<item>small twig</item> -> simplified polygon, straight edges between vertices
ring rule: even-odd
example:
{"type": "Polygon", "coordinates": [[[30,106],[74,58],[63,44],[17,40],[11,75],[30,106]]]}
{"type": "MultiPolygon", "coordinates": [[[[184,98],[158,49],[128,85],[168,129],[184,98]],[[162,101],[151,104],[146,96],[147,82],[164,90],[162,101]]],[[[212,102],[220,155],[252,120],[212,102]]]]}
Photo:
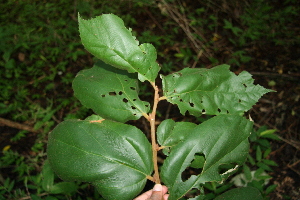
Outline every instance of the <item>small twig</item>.
{"type": "Polygon", "coordinates": [[[146,8],[145,10],[146,12],[158,27],[163,33],[167,33],[166,32],[161,25],[152,14],[153,13],[149,12],[150,11],[146,8]]]}
{"type": "Polygon", "coordinates": [[[0,124],[5,124],[3,125],[18,129],[23,130],[24,130],[35,133],[39,133],[43,132],[41,130],[37,130],[30,126],[26,125],[16,122],[2,118],[0,118],[0,124]]]}
{"type": "Polygon", "coordinates": [[[201,49],[197,55],[197,57],[193,64],[191,68],[195,68],[196,64],[198,63],[199,59],[201,56],[203,52],[203,49],[201,49]]]}
{"type": "Polygon", "coordinates": [[[280,140],[281,140],[294,147],[299,150],[300,150],[300,144],[296,143],[297,142],[289,141],[289,140],[282,138],[284,137],[278,136],[280,140]]]}
{"type": "MultiPolygon", "coordinates": [[[[31,196],[25,196],[27,197],[23,197],[18,200],[23,200],[32,199],[31,196]]],[[[49,193],[40,193],[42,194],[37,194],[37,196],[43,197],[41,196],[49,195],[49,193]]]]}
{"type": "Polygon", "coordinates": [[[300,171],[295,169],[294,166],[295,166],[300,163],[300,160],[299,160],[294,163],[290,165],[288,163],[287,167],[288,167],[293,170],[293,171],[299,175],[300,175],[300,171]]]}
{"type": "Polygon", "coordinates": [[[162,1],[163,5],[166,10],[166,11],[171,18],[178,24],[185,33],[192,44],[192,48],[198,53],[201,49],[203,51],[202,53],[204,57],[208,58],[212,57],[212,55],[205,46],[204,42],[205,43],[207,43],[207,42],[203,34],[190,24],[190,23],[185,14],[181,14],[175,6],[172,6],[163,0],[162,1]],[[198,39],[193,35],[195,34],[201,37],[203,41],[203,42],[198,39]]]}
{"type": "Polygon", "coordinates": [[[170,112],[172,107],[172,104],[169,104],[167,110],[166,111],[166,115],[165,119],[169,119],[170,112]]]}

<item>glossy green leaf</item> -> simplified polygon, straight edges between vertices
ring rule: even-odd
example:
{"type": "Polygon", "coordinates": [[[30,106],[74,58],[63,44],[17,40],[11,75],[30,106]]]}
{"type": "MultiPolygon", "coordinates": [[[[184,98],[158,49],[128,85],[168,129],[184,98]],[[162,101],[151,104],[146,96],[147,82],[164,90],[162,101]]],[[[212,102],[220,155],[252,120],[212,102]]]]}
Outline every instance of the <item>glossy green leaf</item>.
{"type": "Polygon", "coordinates": [[[185,140],[186,137],[188,136],[192,129],[196,127],[196,124],[188,122],[176,122],[170,119],[168,119],[161,122],[157,129],[157,140],[160,146],[164,147],[164,153],[167,155],[170,148],[185,140]]]}
{"type": "Polygon", "coordinates": [[[204,113],[211,115],[228,114],[240,114],[250,109],[258,100],[263,94],[272,91],[261,86],[253,84],[253,80],[248,72],[243,71],[238,75],[236,75],[229,70],[229,65],[221,65],[210,69],[186,68],[178,72],[162,77],[163,81],[163,87],[164,95],[170,103],[177,104],[182,114],[188,111],[193,115],[198,116],[204,113]]]}
{"type": "Polygon", "coordinates": [[[230,190],[226,192],[214,199],[215,200],[263,200],[263,198],[259,190],[253,187],[244,187],[240,188],[237,188],[230,190]]]}
{"type": "Polygon", "coordinates": [[[77,181],[90,182],[95,186],[102,196],[108,199],[132,199],[143,189],[146,182],[146,177],[151,175],[153,169],[151,145],[145,136],[140,130],[133,126],[107,120],[69,120],[61,123],[50,133],[48,145],[48,157],[50,165],[56,174],[65,181],[77,181]]]}
{"type": "Polygon", "coordinates": [[[165,161],[162,167],[161,173],[162,181],[168,186],[170,194],[170,200],[179,199],[188,192],[191,188],[198,188],[200,183],[215,181],[222,181],[228,173],[231,173],[233,169],[220,174],[218,170],[219,170],[220,165],[231,164],[229,163],[240,165],[244,162],[248,154],[249,147],[248,138],[252,129],[252,122],[238,115],[220,115],[212,118],[195,127],[189,135],[185,138],[185,142],[182,142],[172,148],[170,155],[165,161]],[[183,181],[180,174],[188,167],[196,154],[200,154],[205,156],[205,162],[202,171],[199,175],[192,175],[188,180],[183,181]]]}
{"type": "Polygon", "coordinates": [[[121,69],[126,70],[131,73],[136,72],[138,73],[139,80],[143,81],[147,80],[153,82],[157,76],[158,72],[160,69],[156,61],[157,55],[156,51],[153,45],[149,44],[138,45],[140,44],[132,34],[131,30],[129,30],[124,26],[124,22],[118,16],[111,14],[104,14],[93,19],[87,20],[82,19],[79,15],[78,19],[80,36],[83,44],[88,51],[98,58],[115,67],[121,69]]]}
{"type": "Polygon", "coordinates": [[[149,103],[140,100],[138,96],[138,82],[135,75],[127,73],[126,71],[111,67],[111,66],[102,62],[97,62],[93,68],[80,71],[75,78],[73,82],[74,95],[79,99],[82,104],[88,108],[92,108],[95,113],[106,119],[109,119],[121,122],[125,122],[129,120],[135,120],[140,118],[143,113],[147,113],[149,110],[149,103]]]}

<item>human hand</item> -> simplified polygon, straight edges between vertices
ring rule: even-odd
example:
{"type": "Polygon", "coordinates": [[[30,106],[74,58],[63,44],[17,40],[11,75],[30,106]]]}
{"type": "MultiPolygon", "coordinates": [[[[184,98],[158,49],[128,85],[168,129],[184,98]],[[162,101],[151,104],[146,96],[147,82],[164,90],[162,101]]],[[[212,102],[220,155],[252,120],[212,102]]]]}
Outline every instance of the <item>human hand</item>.
{"type": "Polygon", "coordinates": [[[168,190],[166,186],[162,186],[161,184],[156,184],[153,189],[146,192],[135,198],[134,200],[168,200],[168,194],[166,194],[168,190]]]}

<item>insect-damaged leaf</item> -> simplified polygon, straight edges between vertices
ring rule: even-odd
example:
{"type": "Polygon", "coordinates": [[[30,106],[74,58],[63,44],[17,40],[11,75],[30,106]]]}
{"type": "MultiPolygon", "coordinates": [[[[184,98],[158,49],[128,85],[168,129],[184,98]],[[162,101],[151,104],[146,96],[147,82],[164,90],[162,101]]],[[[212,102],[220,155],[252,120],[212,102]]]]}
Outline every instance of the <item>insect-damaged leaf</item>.
{"type": "Polygon", "coordinates": [[[143,81],[147,80],[153,82],[157,76],[158,72],[160,68],[156,62],[157,55],[155,47],[150,44],[145,44],[139,45],[139,43],[133,35],[132,37],[132,32],[125,27],[122,19],[112,14],[104,14],[93,19],[87,20],[83,20],[79,15],[78,19],[80,36],[83,44],[88,51],[98,58],[111,65],[120,69],[126,70],[131,73],[137,72],[139,80],[143,81]]]}
{"type": "Polygon", "coordinates": [[[111,66],[102,62],[97,62],[93,68],[80,71],[75,78],[73,82],[74,95],[78,98],[83,105],[89,108],[93,109],[93,111],[105,119],[109,119],[121,122],[125,122],[129,120],[135,120],[140,118],[143,113],[147,113],[149,110],[149,103],[140,100],[138,96],[138,82],[136,78],[136,74],[130,74],[123,70],[111,67],[111,66]]]}
{"type": "Polygon", "coordinates": [[[245,161],[249,148],[248,138],[252,129],[252,122],[238,115],[220,115],[212,118],[195,127],[185,138],[184,142],[178,144],[172,148],[169,157],[165,160],[161,170],[161,178],[168,188],[170,193],[170,200],[176,200],[180,198],[193,188],[198,188],[200,183],[215,181],[222,181],[222,179],[227,177],[227,173],[221,174],[218,172],[220,166],[226,164],[241,164],[245,161]],[[188,167],[193,160],[196,154],[200,154],[205,156],[205,160],[202,171],[199,175],[193,175],[185,181],[183,181],[181,176],[183,171],[188,167]]]}
{"type": "Polygon", "coordinates": [[[193,115],[198,116],[205,112],[205,113],[211,115],[228,114],[240,114],[249,110],[258,100],[262,95],[273,90],[266,89],[259,85],[254,85],[250,74],[244,71],[237,75],[236,75],[229,70],[229,65],[221,65],[210,69],[206,69],[186,68],[178,72],[163,77],[163,87],[164,95],[170,103],[177,104],[182,114],[188,111],[193,115]]]}
{"type": "Polygon", "coordinates": [[[132,199],[143,189],[146,182],[146,177],[151,175],[153,169],[151,145],[145,136],[140,130],[133,126],[107,120],[69,120],[61,123],[50,133],[48,145],[48,158],[51,166],[55,173],[61,178],[66,181],[77,181],[90,182],[95,186],[102,196],[108,199],[121,199],[128,200],[132,199]]]}

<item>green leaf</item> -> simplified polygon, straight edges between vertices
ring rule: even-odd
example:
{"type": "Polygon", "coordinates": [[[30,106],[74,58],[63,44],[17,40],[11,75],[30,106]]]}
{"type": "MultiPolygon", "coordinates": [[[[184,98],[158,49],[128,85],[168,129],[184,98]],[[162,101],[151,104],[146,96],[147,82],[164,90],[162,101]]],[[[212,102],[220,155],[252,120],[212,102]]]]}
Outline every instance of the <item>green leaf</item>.
{"type": "Polygon", "coordinates": [[[177,199],[181,197],[193,188],[198,188],[200,183],[215,181],[222,181],[223,177],[226,177],[226,174],[231,173],[232,169],[221,174],[218,172],[220,165],[231,164],[229,163],[240,165],[244,162],[248,154],[249,147],[248,138],[252,129],[252,122],[238,115],[218,115],[204,122],[193,129],[189,135],[185,138],[185,142],[182,142],[173,147],[169,157],[165,161],[162,167],[161,173],[162,181],[166,184],[169,189],[170,195],[170,200],[177,199]],[[204,155],[206,160],[201,173],[197,176],[193,175],[186,181],[182,181],[181,174],[190,164],[196,153],[204,155]]]}
{"type": "Polygon", "coordinates": [[[265,191],[266,194],[270,194],[272,192],[276,189],[277,185],[271,185],[268,187],[267,188],[265,191]]]}
{"type": "Polygon", "coordinates": [[[122,19],[112,14],[104,14],[102,15],[90,20],[85,20],[78,16],[80,36],[83,44],[88,51],[98,58],[111,65],[117,68],[126,70],[130,73],[138,72],[140,82],[141,81],[149,80],[148,81],[154,82],[160,68],[156,62],[157,54],[154,46],[150,44],[145,44],[139,45],[139,43],[129,30],[125,27],[122,19]]]}
{"type": "Polygon", "coordinates": [[[77,190],[77,185],[73,182],[61,182],[59,183],[58,183],[52,186],[49,192],[52,194],[64,194],[69,195],[76,192],[77,190]]]}
{"type": "Polygon", "coordinates": [[[230,190],[226,192],[214,199],[215,200],[263,200],[263,198],[259,190],[255,188],[251,187],[243,187],[241,188],[237,188],[230,190]]]}
{"type": "Polygon", "coordinates": [[[205,162],[205,158],[204,156],[196,155],[195,156],[195,157],[193,161],[190,166],[190,167],[197,168],[203,168],[205,162]]]}
{"type": "Polygon", "coordinates": [[[88,108],[90,108],[99,115],[104,118],[121,122],[125,122],[129,120],[135,120],[140,118],[143,113],[147,113],[149,110],[149,103],[140,100],[138,96],[138,82],[135,75],[127,73],[126,71],[114,68],[102,62],[97,62],[93,68],[80,71],[75,78],[73,82],[74,95],[79,99],[82,104],[88,108]]]}
{"type": "Polygon", "coordinates": [[[196,127],[196,124],[188,122],[176,122],[170,119],[168,119],[161,122],[157,129],[157,140],[160,145],[161,146],[170,148],[185,140],[186,137],[188,136],[192,129],[196,127]]]}
{"type": "Polygon", "coordinates": [[[147,179],[146,177],[151,175],[153,169],[151,145],[145,136],[140,130],[133,126],[107,120],[102,121],[86,120],[69,120],[61,123],[49,134],[48,151],[48,157],[50,165],[56,174],[65,181],[74,181],[91,182],[105,199],[133,199],[143,188],[147,179]]]}
{"type": "Polygon", "coordinates": [[[256,159],[257,161],[261,161],[262,157],[262,152],[260,146],[257,146],[256,153],[256,159]]]}
{"type": "Polygon", "coordinates": [[[171,119],[166,119],[168,120],[165,120],[158,126],[157,131],[157,137],[158,143],[162,146],[167,146],[169,147],[174,146],[185,139],[189,134],[197,125],[193,123],[187,122],[176,122],[171,119]]]}
{"type": "Polygon", "coordinates": [[[251,181],[253,177],[252,176],[250,168],[245,164],[244,163],[243,168],[244,174],[247,181],[251,181]]]}
{"type": "Polygon", "coordinates": [[[274,166],[278,166],[278,165],[275,161],[271,160],[263,159],[262,161],[267,165],[274,166]]]}
{"type": "Polygon", "coordinates": [[[42,178],[43,176],[42,182],[42,186],[45,191],[49,192],[54,183],[54,173],[49,164],[49,162],[50,161],[46,160],[43,167],[42,172],[42,178]]]}
{"type": "Polygon", "coordinates": [[[237,76],[229,70],[229,65],[222,65],[209,69],[186,68],[178,72],[162,77],[163,81],[163,87],[164,95],[169,103],[177,104],[182,114],[184,114],[188,110],[192,115],[199,116],[203,113],[211,115],[228,114],[240,114],[249,110],[258,100],[263,94],[271,91],[258,85],[254,85],[250,73],[243,71],[237,76]]]}
{"type": "Polygon", "coordinates": [[[268,129],[270,130],[266,130],[260,133],[259,136],[270,135],[268,134],[273,134],[278,131],[275,129],[268,129]]]}

